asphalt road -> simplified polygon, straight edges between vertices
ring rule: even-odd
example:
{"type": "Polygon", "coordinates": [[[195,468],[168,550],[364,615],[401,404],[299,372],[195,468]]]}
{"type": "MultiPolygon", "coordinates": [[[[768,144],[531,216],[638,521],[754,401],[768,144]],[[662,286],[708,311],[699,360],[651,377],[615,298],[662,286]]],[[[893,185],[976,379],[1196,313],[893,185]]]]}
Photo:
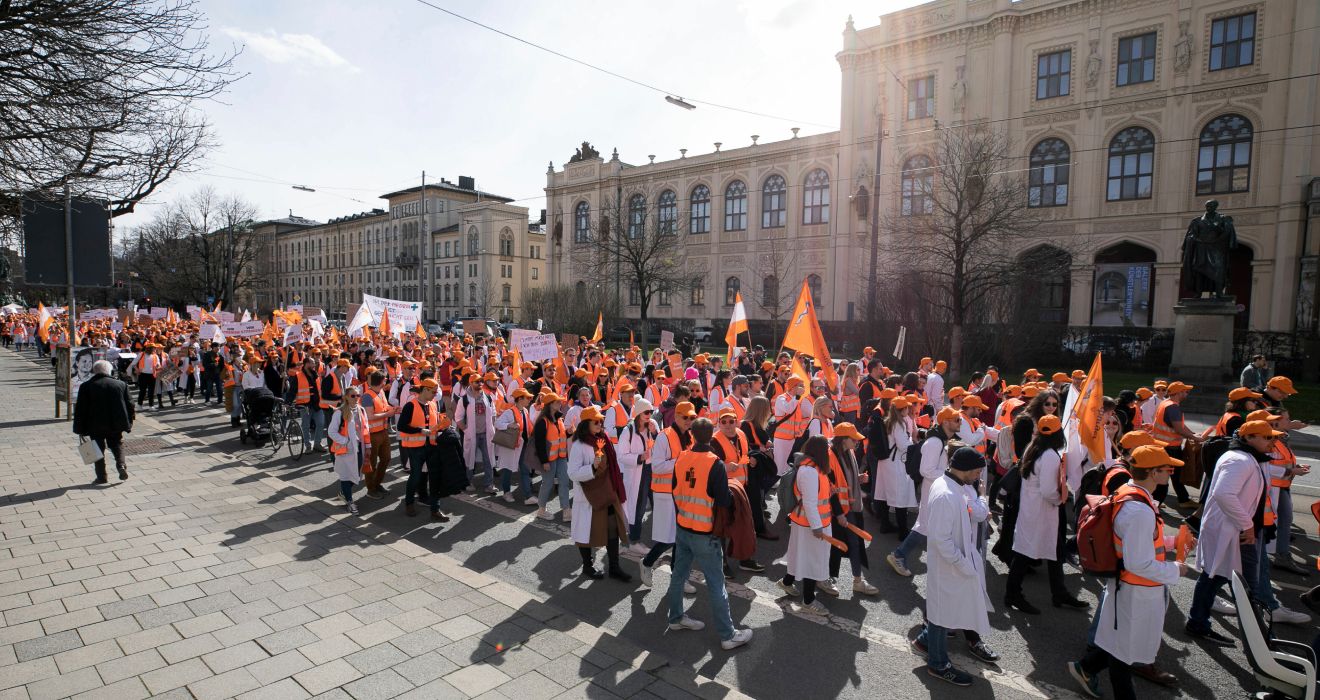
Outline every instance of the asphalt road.
{"type": "MultiPolygon", "coordinates": [[[[758,559],[769,567],[762,575],[742,574],[729,590],[735,623],[755,629],[753,643],[732,653],[719,650],[703,585],[689,601],[692,616],[709,623],[706,632],[669,633],[665,625],[667,566],[657,572],[654,590],[610,580],[588,582],[579,577],[580,559],[564,525],[534,519],[533,509],[486,497],[449,499],[446,510],[458,516],[449,524],[436,524],[403,515],[401,473],[392,467],[387,484],[393,493],[384,500],[357,499],[364,518],[432,550],[454,556],[471,568],[546,597],[550,603],[710,677],[715,677],[756,698],[819,697],[857,698],[914,697],[955,692],[966,698],[1076,697],[1076,686],[1063,664],[1082,656],[1090,613],[1048,607],[1049,591],[1044,572],[1027,579],[1026,596],[1046,612],[1038,617],[1005,610],[1002,601],[1007,568],[992,556],[988,587],[997,610],[989,616],[995,631],[985,641],[1003,657],[996,669],[957,653],[964,643],[950,640],[956,664],[981,677],[970,690],[956,690],[924,674],[924,660],[909,653],[907,643],[921,631],[925,565],[912,558],[913,579],[900,578],[884,560],[897,542],[893,535],[876,535],[868,550],[871,566],[865,576],[881,590],[879,596],[865,597],[844,589],[839,599],[822,596],[832,615],[827,620],[793,612],[773,584],[785,569],[771,562],[782,556],[788,537],[776,542],[759,541],[758,559]]],[[[1231,697],[1259,689],[1239,648],[1204,647],[1181,634],[1194,585],[1191,575],[1173,590],[1158,665],[1181,679],[1177,686],[1159,687],[1139,679],[1137,691],[1142,698],[1231,697]]],[[[179,437],[188,436],[205,444],[194,449],[226,453],[328,499],[338,490],[325,455],[309,454],[297,462],[240,444],[226,417],[213,408],[183,405],[150,415],[179,437]]],[[[1296,480],[1294,555],[1311,566],[1317,553],[1317,529],[1309,507],[1320,495],[1320,473],[1296,480]]],[[[1306,578],[1274,570],[1276,593],[1284,605],[1301,610],[1296,595],[1320,580],[1320,574],[1306,578]]],[[[1068,588],[1095,607],[1100,584],[1065,565],[1068,588]]],[[[1276,627],[1278,637],[1309,643],[1318,631],[1314,624],[1276,627]]],[[[1215,628],[1237,635],[1237,619],[1216,615],[1215,628]]],[[[1164,518],[1173,531],[1181,522],[1176,512],[1166,510],[1164,518]]],[[[1303,461],[1320,466],[1320,453],[1306,453],[1303,461]]],[[[625,569],[636,574],[636,555],[628,555],[625,569]]],[[[179,467],[187,469],[187,452],[182,452],[179,467]]]]}

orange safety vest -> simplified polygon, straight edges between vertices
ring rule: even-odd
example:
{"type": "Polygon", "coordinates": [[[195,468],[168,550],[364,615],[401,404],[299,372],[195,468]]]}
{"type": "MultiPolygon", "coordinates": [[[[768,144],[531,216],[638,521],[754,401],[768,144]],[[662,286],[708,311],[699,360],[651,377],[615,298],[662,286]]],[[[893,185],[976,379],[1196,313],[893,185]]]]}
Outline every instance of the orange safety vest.
{"type": "Polygon", "coordinates": [[[835,484],[832,488],[832,493],[836,494],[839,498],[843,513],[848,514],[851,508],[851,499],[846,480],[842,470],[841,464],[837,456],[833,450],[829,451],[831,469],[833,480],[835,484]]]}
{"type": "Polygon", "coordinates": [[[814,420],[820,423],[821,436],[825,437],[828,440],[834,438],[834,428],[831,422],[821,418],[815,418],[814,420]]]}
{"type": "Polygon", "coordinates": [[[725,403],[736,413],[736,420],[740,423],[742,422],[745,414],[745,408],[737,397],[730,395],[725,403]]]}
{"type": "MultiPolygon", "coordinates": [[[[984,457],[987,455],[988,447],[988,439],[984,439],[978,444],[973,446],[974,449],[984,457]]],[[[973,431],[975,431],[981,428],[982,424],[977,418],[966,416],[964,411],[964,415],[967,419],[973,431]]]]}
{"type": "Polygon", "coordinates": [[[799,397],[789,413],[781,417],[773,437],[780,440],[796,440],[807,428],[809,419],[803,416],[801,405],[803,400],[799,397]]]}
{"type": "Polygon", "coordinates": [[[715,456],[711,451],[697,452],[688,451],[681,455],[675,465],[676,482],[673,488],[673,495],[678,526],[698,532],[707,533],[713,530],[714,509],[715,505],[714,500],[707,492],[707,488],[710,472],[716,460],[715,456]]]}
{"type": "Polygon", "coordinates": [[[235,386],[236,382],[235,377],[234,367],[227,362],[223,364],[227,371],[226,374],[227,377],[223,384],[223,388],[229,388],[235,386]]]}
{"type": "Polygon", "coordinates": [[[652,382],[648,385],[647,392],[647,397],[653,406],[658,408],[670,395],[669,389],[662,382],[652,382]]]}
{"type": "MultiPolygon", "coordinates": [[[[1273,465],[1289,467],[1296,464],[1296,458],[1290,447],[1281,441],[1276,441],[1275,450],[1271,455],[1270,463],[1273,465]]],[[[1271,486],[1286,489],[1290,488],[1294,476],[1285,476],[1271,479],[1271,486]]]]}
{"type": "Polygon", "coordinates": [[[1101,495],[1106,496],[1111,495],[1107,485],[1110,479],[1115,471],[1120,471],[1131,476],[1130,472],[1125,464],[1119,463],[1106,469],[1101,478],[1101,495]]]}
{"type": "MultiPolygon", "coordinates": [[[[1164,544],[1163,527],[1163,522],[1158,510],[1148,494],[1142,488],[1129,484],[1125,484],[1116,491],[1114,501],[1122,500],[1126,502],[1141,500],[1155,512],[1156,520],[1153,536],[1155,556],[1158,561],[1166,561],[1166,552],[1164,544]]],[[[1150,587],[1163,585],[1138,576],[1123,568],[1119,575],[1120,581],[1131,584],[1150,587]]],[[[1121,560],[1123,556],[1123,546],[1122,541],[1115,532],[1114,541],[1117,556],[1121,560]]],[[[1121,505],[1112,511],[1115,517],[1122,506],[1121,505]]]]}
{"type": "Polygon", "coordinates": [[[309,404],[311,400],[311,390],[310,383],[301,369],[294,372],[295,387],[296,385],[295,405],[302,405],[309,404]]]}
{"type": "Polygon", "coordinates": [[[154,374],[155,367],[154,354],[148,354],[144,353],[139,356],[137,364],[137,368],[140,373],[146,373],[146,360],[153,357],[153,365],[152,369],[154,374]]]}
{"type": "Polygon", "coordinates": [[[546,438],[548,458],[552,462],[561,459],[566,459],[568,452],[568,441],[562,417],[553,421],[546,419],[546,438]]]}
{"type": "Polygon", "coordinates": [[[750,462],[748,441],[745,434],[735,429],[736,440],[731,440],[720,431],[716,430],[713,439],[719,443],[725,456],[724,460],[726,471],[729,477],[745,484],[748,478],[748,466],[750,462]]]}
{"type": "Polygon", "coordinates": [[[1157,440],[1168,443],[1169,447],[1182,448],[1183,437],[1177,433],[1173,431],[1172,427],[1165,422],[1164,417],[1164,413],[1167,407],[1171,405],[1176,405],[1172,399],[1166,399],[1158,405],[1152,427],[1152,431],[1157,440]]]}
{"type": "Polygon", "coordinates": [[[608,412],[610,408],[616,409],[614,412],[615,421],[612,431],[607,431],[609,439],[612,443],[617,445],[620,433],[627,425],[631,419],[624,407],[621,403],[615,401],[608,405],[603,412],[608,412]]]}
{"type": "MultiPolygon", "coordinates": [[[[810,466],[817,470],[818,478],[817,511],[823,524],[828,523],[830,518],[831,508],[829,500],[831,493],[831,483],[823,471],[809,459],[804,459],[799,468],[803,466],[810,466]]],[[[799,505],[788,515],[791,521],[803,527],[810,527],[801,499],[801,493],[795,481],[793,488],[795,494],[799,500],[799,505]]]]}
{"type": "Polygon", "coordinates": [[[839,402],[839,411],[844,413],[859,412],[861,407],[860,396],[858,393],[847,393],[845,390],[839,402]]]}
{"type": "MultiPolygon", "coordinates": [[[[343,455],[347,454],[347,440],[342,446],[331,439],[330,451],[335,455],[343,455]]],[[[341,437],[347,438],[348,419],[344,417],[341,409],[340,414],[341,424],[338,431],[341,437]]],[[[363,431],[359,438],[361,443],[365,444],[369,444],[369,437],[365,426],[359,426],[363,431]]]]}
{"type": "Polygon", "coordinates": [[[373,413],[368,415],[369,425],[369,432],[372,434],[383,432],[386,428],[389,406],[385,398],[371,389],[367,389],[364,394],[371,398],[373,410],[378,417],[373,417],[373,413]]]}
{"type": "MultiPolygon", "coordinates": [[[[653,493],[661,493],[672,494],[674,490],[674,476],[672,472],[667,474],[652,472],[651,488],[653,493]]],[[[671,458],[676,459],[686,453],[681,446],[682,442],[676,430],[672,426],[662,431],[661,436],[667,439],[671,458]]]]}
{"type": "Polygon", "coordinates": [[[1011,428],[1013,419],[1011,413],[1019,406],[1026,403],[1020,399],[1015,398],[1011,398],[1003,402],[996,420],[996,425],[1001,428],[1011,428]]]}
{"type": "MultiPolygon", "coordinates": [[[[425,404],[429,410],[423,415],[423,405],[415,397],[408,402],[413,408],[409,426],[415,428],[435,428],[438,424],[438,412],[434,400],[425,404]]],[[[401,446],[408,448],[418,448],[424,446],[428,438],[421,433],[400,433],[401,446]]]]}
{"type": "Polygon", "coordinates": [[[1235,417],[1240,417],[1241,413],[1233,412],[1224,413],[1213,427],[1202,434],[1202,437],[1207,437],[1212,434],[1219,436],[1231,436],[1227,429],[1227,425],[1228,421],[1235,417]]]}
{"type": "MultiPolygon", "coordinates": [[[[333,390],[330,394],[342,396],[343,390],[337,374],[331,372],[327,375],[333,383],[333,390]]],[[[328,399],[326,395],[320,396],[319,404],[322,409],[332,409],[336,407],[338,399],[328,399]]]]}

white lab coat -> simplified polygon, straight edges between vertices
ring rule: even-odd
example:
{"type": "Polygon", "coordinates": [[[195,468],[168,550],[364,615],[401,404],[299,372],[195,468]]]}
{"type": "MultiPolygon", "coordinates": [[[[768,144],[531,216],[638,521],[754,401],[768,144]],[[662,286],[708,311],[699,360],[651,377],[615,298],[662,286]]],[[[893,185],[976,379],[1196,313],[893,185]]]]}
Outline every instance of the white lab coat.
{"type": "Polygon", "coordinates": [[[1140,404],[1141,422],[1144,425],[1152,425],[1154,422],[1154,418],[1159,404],[1161,400],[1157,396],[1153,395],[1148,399],[1140,404]]]}
{"type": "Polygon", "coordinates": [[[628,505],[624,509],[628,525],[634,525],[635,508],[642,480],[644,462],[642,456],[646,449],[647,439],[655,439],[658,428],[653,419],[649,425],[649,432],[637,432],[635,419],[625,427],[616,446],[616,456],[622,475],[627,497],[626,501],[628,505]]]}
{"type": "Polygon", "coordinates": [[[341,410],[334,410],[327,430],[330,440],[336,445],[347,445],[346,454],[334,456],[334,470],[339,481],[348,481],[355,484],[359,483],[364,449],[361,438],[361,434],[369,422],[363,408],[359,404],[350,414],[347,435],[339,435],[343,414],[341,410]]]}
{"type": "Polygon", "coordinates": [[[1216,464],[1197,545],[1197,562],[1201,570],[1213,576],[1231,577],[1233,571],[1243,571],[1238,539],[1239,532],[1253,529],[1253,518],[1267,484],[1266,477],[1268,462],[1260,463],[1249,453],[1238,450],[1229,450],[1222,455],[1216,464]]]}
{"type": "MultiPolygon", "coordinates": [[[[652,525],[652,539],[654,543],[674,544],[676,535],[676,512],[672,494],[653,492],[652,525]]],[[[661,435],[656,437],[651,460],[653,474],[672,474],[678,455],[671,454],[670,442],[667,436],[661,435]]]]}
{"type": "Polygon", "coordinates": [[[485,437],[487,454],[493,462],[496,458],[493,440],[495,411],[490,397],[484,391],[474,400],[470,393],[464,393],[463,398],[467,401],[460,399],[455,406],[455,422],[466,427],[463,431],[463,444],[465,461],[470,469],[475,469],[477,452],[476,440],[477,432],[475,422],[477,418],[476,401],[484,402],[486,407],[485,416],[486,428],[485,437]]]}
{"type": "Polygon", "coordinates": [[[808,528],[790,520],[790,538],[784,560],[788,574],[796,577],[821,581],[829,578],[829,551],[832,545],[825,541],[816,539],[812,533],[813,529],[821,529],[824,535],[831,536],[831,519],[822,520],[818,510],[819,472],[813,466],[804,463],[797,468],[796,483],[800,498],[800,506],[809,524],[808,528]]]}
{"type": "Polygon", "coordinates": [[[923,512],[928,510],[927,543],[926,616],[933,624],[950,629],[972,630],[984,635],[991,632],[987,613],[993,609],[985,583],[985,565],[977,546],[978,523],[985,520],[989,515],[988,501],[971,487],[962,485],[946,475],[932,481],[928,502],[923,512]]]}
{"type": "Polygon", "coordinates": [[[564,414],[565,426],[566,431],[570,434],[574,432],[579,421],[581,413],[585,407],[578,403],[574,403],[569,405],[564,414]]]}
{"type": "MultiPolygon", "coordinates": [[[[517,445],[512,448],[507,448],[491,443],[494,450],[493,458],[498,469],[513,472],[518,472],[522,448],[526,443],[526,439],[520,435],[517,445]]],[[[494,424],[495,430],[502,431],[515,424],[516,420],[515,411],[521,412],[526,434],[530,436],[530,431],[531,422],[525,410],[514,407],[510,407],[497,417],[494,424]]]]}
{"type": "Polygon", "coordinates": [[[1036,461],[1030,477],[1023,479],[1020,500],[1020,509],[1014,537],[1013,551],[1032,558],[1055,561],[1056,557],[1059,517],[1059,506],[1064,502],[1066,495],[1060,495],[1059,473],[1062,466],[1062,457],[1055,449],[1045,451],[1036,461]]]}
{"type": "Polygon", "coordinates": [[[944,404],[944,379],[938,372],[932,372],[927,377],[927,382],[925,390],[928,401],[937,414],[944,404]]]}
{"type": "Polygon", "coordinates": [[[572,510],[571,535],[573,542],[578,544],[590,542],[592,519],[594,508],[586,498],[580,483],[594,478],[593,464],[595,457],[595,446],[570,439],[567,469],[568,478],[573,482],[572,493],[572,510]]]}
{"type": "Polygon", "coordinates": [[[1156,523],[1155,512],[1142,502],[1129,502],[1121,505],[1113,521],[1115,537],[1123,542],[1123,562],[1125,570],[1163,586],[1145,586],[1126,583],[1117,586],[1117,596],[1113,594],[1115,580],[1106,580],[1099,613],[1100,619],[1095,640],[1097,645],[1125,664],[1153,663],[1160,646],[1168,600],[1167,586],[1175,585],[1180,579],[1177,563],[1173,561],[1162,562],[1155,559],[1153,539],[1156,523]]]}
{"type": "MultiPolygon", "coordinates": [[[[799,398],[792,398],[786,393],[782,393],[774,399],[774,415],[777,420],[782,420],[796,411],[800,411],[802,420],[809,420],[812,412],[812,404],[799,398]]],[[[794,440],[788,439],[772,438],[774,455],[778,475],[782,476],[788,471],[794,440]]]]}
{"type": "Polygon", "coordinates": [[[928,506],[929,492],[932,483],[943,475],[947,468],[948,460],[946,446],[944,442],[937,438],[932,437],[926,439],[921,446],[921,462],[920,471],[923,477],[920,510],[913,530],[925,535],[928,506]]]}
{"type": "MultiPolygon", "coordinates": [[[[883,484],[885,498],[875,497],[880,500],[884,500],[893,508],[917,508],[920,503],[917,496],[915,481],[907,474],[904,460],[909,447],[913,444],[906,423],[901,421],[896,423],[888,439],[893,450],[891,458],[879,460],[877,484],[883,484]]],[[[877,486],[877,495],[882,487],[877,486]]]]}

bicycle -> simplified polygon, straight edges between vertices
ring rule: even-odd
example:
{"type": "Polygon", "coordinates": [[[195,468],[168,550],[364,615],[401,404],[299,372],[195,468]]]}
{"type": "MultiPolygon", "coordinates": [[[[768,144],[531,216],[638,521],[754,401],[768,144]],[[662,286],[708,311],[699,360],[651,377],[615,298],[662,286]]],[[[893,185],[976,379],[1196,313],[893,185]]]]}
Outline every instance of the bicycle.
{"type": "Polygon", "coordinates": [[[299,461],[305,451],[305,447],[301,425],[301,410],[297,407],[286,404],[283,399],[277,398],[275,409],[270,416],[263,421],[263,426],[271,437],[272,455],[278,454],[281,447],[287,445],[290,456],[294,461],[299,461]]]}

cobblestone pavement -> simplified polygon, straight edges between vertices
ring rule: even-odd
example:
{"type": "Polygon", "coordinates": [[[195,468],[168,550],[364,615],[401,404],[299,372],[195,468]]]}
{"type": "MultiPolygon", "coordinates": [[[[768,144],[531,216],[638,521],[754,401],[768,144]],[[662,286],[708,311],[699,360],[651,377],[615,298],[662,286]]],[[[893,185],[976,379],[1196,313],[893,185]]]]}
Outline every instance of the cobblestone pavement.
{"type": "Polygon", "coordinates": [[[0,351],[0,392],[9,408],[0,427],[0,615],[0,700],[191,698],[201,699],[408,698],[545,700],[551,698],[717,699],[747,697],[558,610],[532,595],[372,525],[214,449],[187,447],[149,415],[141,417],[128,439],[159,438],[168,450],[130,458],[130,480],[91,486],[91,468],[81,464],[68,423],[51,417],[51,373],[9,351],[0,351]]]}

